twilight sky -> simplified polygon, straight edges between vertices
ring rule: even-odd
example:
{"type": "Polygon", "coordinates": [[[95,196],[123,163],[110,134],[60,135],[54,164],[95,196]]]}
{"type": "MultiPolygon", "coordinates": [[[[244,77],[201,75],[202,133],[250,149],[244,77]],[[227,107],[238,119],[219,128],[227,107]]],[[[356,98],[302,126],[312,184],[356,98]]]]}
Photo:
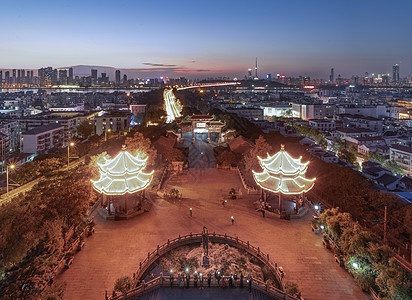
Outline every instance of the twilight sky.
{"type": "Polygon", "coordinates": [[[237,1],[221,0],[196,1],[130,0],[35,1],[29,0],[12,1],[0,0],[0,68],[37,68],[45,66],[63,67],[81,64],[141,69],[142,77],[153,75],[184,76],[195,78],[227,75],[243,78],[249,68],[253,68],[256,55],[259,61],[259,75],[281,73],[289,76],[306,75],[327,79],[331,67],[335,67],[335,75],[349,76],[370,73],[392,73],[392,65],[399,63],[401,77],[412,75],[412,0],[385,1],[379,0],[314,0],[282,0],[237,1]]]}

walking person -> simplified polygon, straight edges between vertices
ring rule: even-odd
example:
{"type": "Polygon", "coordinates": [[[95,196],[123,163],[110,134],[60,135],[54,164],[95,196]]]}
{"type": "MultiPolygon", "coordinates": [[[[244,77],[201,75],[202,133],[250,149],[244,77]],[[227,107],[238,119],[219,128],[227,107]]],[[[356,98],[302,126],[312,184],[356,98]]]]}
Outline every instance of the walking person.
{"type": "Polygon", "coordinates": [[[230,276],[228,280],[229,282],[229,287],[231,287],[232,289],[233,285],[233,274],[230,274],[230,276]]]}
{"type": "Polygon", "coordinates": [[[185,275],[181,274],[180,279],[180,288],[183,289],[184,287],[184,276],[185,275]]]}
{"type": "Polygon", "coordinates": [[[172,289],[173,285],[173,281],[174,279],[172,271],[170,274],[170,286],[172,289]]]}
{"type": "Polygon", "coordinates": [[[219,272],[218,272],[217,276],[216,280],[217,278],[218,287],[220,287],[220,282],[221,278],[219,272]]]}
{"type": "Polygon", "coordinates": [[[200,288],[203,289],[203,277],[202,273],[200,273],[199,278],[200,288]]]}
{"type": "Polygon", "coordinates": [[[238,278],[236,272],[234,275],[234,287],[237,287],[237,282],[238,278]]]}
{"type": "Polygon", "coordinates": [[[226,284],[225,276],[223,274],[222,279],[222,288],[225,288],[226,284]]]}
{"type": "Polygon", "coordinates": [[[234,216],[231,216],[231,222],[233,226],[234,224],[234,216]]]}
{"type": "Polygon", "coordinates": [[[252,278],[253,277],[249,276],[249,281],[248,279],[249,283],[248,281],[249,287],[249,293],[251,293],[252,287],[252,278]]]}
{"type": "Polygon", "coordinates": [[[208,279],[207,280],[209,289],[211,286],[211,278],[212,276],[210,272],[208,274],[208,279]]]}
{"type": "Polygon", "coordinates": [[[244,286],[243,281],[243,273],[241,273],[240,276],[240,288],[243,288],[243,284],[244,286]]]}
{"type": "Polygon", "coordinates": [[[264,219],[265,217],[265,209],[262,209],[262,215],[264,219]]]}
{"type": "Polygon", "coordinates": [[[195,271],[194,276],[194,287],[197,288],[198,284],[198,278],[197,271],[195,271]]]}
{"type": "Polygon", "coordinates": [[[188,272],[186,277],[187,283],[186,281],[187,285],[187,288],[191,287],[190,286],[190,275],[188,272]]]}

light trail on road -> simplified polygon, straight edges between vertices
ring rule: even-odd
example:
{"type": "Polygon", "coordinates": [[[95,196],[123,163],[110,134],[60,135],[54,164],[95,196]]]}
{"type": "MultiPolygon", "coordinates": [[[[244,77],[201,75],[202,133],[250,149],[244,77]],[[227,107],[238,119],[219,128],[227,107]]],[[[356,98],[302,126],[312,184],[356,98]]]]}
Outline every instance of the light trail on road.
{"type": "Polygon", "coordinates": [[[169,123],[182,116],[181,111],[182,113],[182,106],[180,102],[175,96],[172,89],[165,89],[163,94],[164,100],[164,108],[166,112],[167,116],[167,118],[166,122],[169,123]]]}

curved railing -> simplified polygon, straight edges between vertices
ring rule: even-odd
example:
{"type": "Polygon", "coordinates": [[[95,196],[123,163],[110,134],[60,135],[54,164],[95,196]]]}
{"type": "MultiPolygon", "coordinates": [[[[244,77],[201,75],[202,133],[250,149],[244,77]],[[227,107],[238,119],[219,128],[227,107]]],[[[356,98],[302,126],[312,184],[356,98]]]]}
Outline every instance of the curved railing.
{"type": "MultiPolygon", "coordinates": [[[[154,279],[146,283],[141,280],[148,274],[151,267],[159,258],[172,250],[186,245],[197,244],[201,244],[202,240],[202,233],[193,234],[189,234],[172,239],[161,245],[158,245],[154,251],[148,253],[146,258],[139,263],[139,268],[135,274],[135,278],[137,281],[142,283],[134,289],[127,292],[127,294],[110,299],[132,299],[142,294],[150,291],[152,286],[155,285],[158,287],[163,285],[158,283],[169,276],[162,276],[154,279]]],[[[229,236],[225,234],[208,233],[207,235],[210,242],[226,244],[245,251],[256,258],[270,269],[270,270],[275,276],[279,284],[280,289],[271,286],[254,279],[253,282],[253,288],[266,294],[271,295],[277,299],[283,299],[287,293],[283,280],[283,275],[276,263],[271,262],[269,255],[261,251],[260,247],[256,247],[250,244],[249,241],[244,241],[236,237],[229,236]]],[[[295,298],[288,296],[292,299],[295,298]]]]}

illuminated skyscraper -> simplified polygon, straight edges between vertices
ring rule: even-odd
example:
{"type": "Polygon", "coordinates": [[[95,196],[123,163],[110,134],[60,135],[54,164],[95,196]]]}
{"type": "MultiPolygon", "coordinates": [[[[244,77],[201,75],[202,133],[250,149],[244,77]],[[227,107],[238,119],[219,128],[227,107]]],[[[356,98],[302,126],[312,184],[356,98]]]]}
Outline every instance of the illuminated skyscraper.
{"type": "Polygon", "coordinates": [[[42,86],[51,86],[52,84],[53,71],[52,67],[48,67],[46,68],[42,68],[38,70],[38,75],[41,87],[42,86]]]}
{"type": "Polygon", "coordinates": [[[59,70],[59,84],[62,85],[66,85],[67,83],[67,70],[59,70]]]}
{"type": "Polygon", "coordinates": [[[15,84],[16,82],[16,69],[13,69],[12,72],[12,83],[15,84]]]}
{"type": "Polygon", "coordinates": [[[399,82],[399,66],[397,63],[394,67],[393,65],[393,79],[392,77],[393,82],[399,82]]]}
{"type": "Polygon", "coordinates": [[[334,68],[331,68],[331,72],[329,78],[329,80],[332,84],[334,81],[334,68]]]}

